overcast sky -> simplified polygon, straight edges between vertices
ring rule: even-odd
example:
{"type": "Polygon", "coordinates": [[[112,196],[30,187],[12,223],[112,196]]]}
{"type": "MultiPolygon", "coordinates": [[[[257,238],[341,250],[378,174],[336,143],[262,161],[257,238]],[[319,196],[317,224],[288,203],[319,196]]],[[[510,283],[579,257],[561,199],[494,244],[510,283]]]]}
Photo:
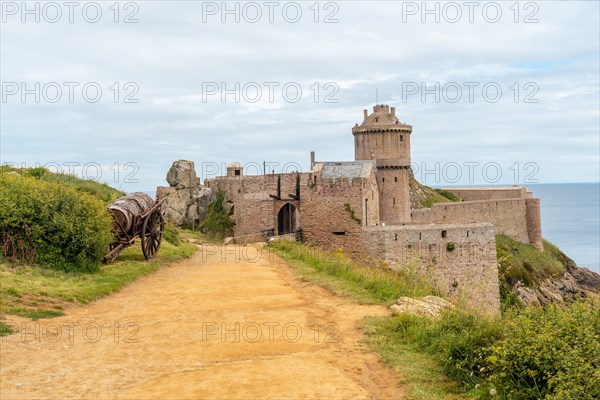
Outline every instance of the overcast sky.
{"type": "Polygon", "coordinates": [[[200,175],[232,161],[262,166],[266,160],[278,171],[288,162],[307,170],[310,150],[316,150],[317,160],[353,160],[352,126],[361,122],[364,108],[371,110],[376,101],[394,106],[401,121],[412,125],[412,158],[417,178],[433,186],[456,184],[508,184],[599,181],[600,122],[599,85],[599,3],[595,1],[509,2],[444,3],[428,2],[428,14],[420,2],[228,2],[225,11],[223,2],[121,2],[80,2],[75,5],[28,2],[26,11],[20,2],[2,2],[1,49],[1,162],[28,165],[55,163],[80,175],[96,177],[126,191],[151,190],[165,183],[166,173],[174,159],[194,160],[200,175]]]}

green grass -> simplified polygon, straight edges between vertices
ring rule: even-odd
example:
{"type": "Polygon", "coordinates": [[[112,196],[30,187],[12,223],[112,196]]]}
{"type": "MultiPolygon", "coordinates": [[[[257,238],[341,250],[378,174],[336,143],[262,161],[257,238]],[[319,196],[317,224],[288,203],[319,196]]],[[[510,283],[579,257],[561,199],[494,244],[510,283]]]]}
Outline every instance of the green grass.
{"type": "Polygon", "coordinates": [[[153,273],[161,267],[191,256],[197,247],[188,243],[183,243],[179,246],[174,246],[166,241],[162,242],[160,251],[154,259],[147,262],[144,258],[138,241],[135,245],[127,249],[111,264],[102,266],[99,272],[93,273],[80,273],[59,271],[36,266],[14,266],[7,264],[0,264],[0,313],[12,314],[32,318],[47,318],[62,315],[62,309],[70,303],[85,304],[118,290],[142,276],[153,273]]]}
{"type": "Polygon", "coordinates": [[[12,307],[8,309],[10,310],[9,314],[15,315],[36,320],[46,318],[53,318],[65,315],[65,313],[61,311],[48,310],[42,309],[37,309],[22,307],[12,307]]]}
{"type": "MultiPolygon", "coordinates": [[[[598,304],[593,299],[561,305],[554,304],[544,307],[514,307],[504,310],[502,317],[487,319],[459,308],[444,312],[438,319],[409,315],[365,318],[363,325],[367,343],[378,352],[384,362],[396,370],[408,400],[503,399],[524,399],[545,398],[549,400],[599,399],[600,392],[600,309],[598,304]]],[[[387,270],[384,265],[377,267],[365,267],[348,259],[341,251],[332,253],[289,242],[275,242],[270,245],[303,279],[326,287],[340,294],[347,295],[360,303],[389,304],[402,295],[417,297],[428,294],[428,289],[410,277],[387,270]]],[[[511,273],[519,267],[532,284],[570,268],[573,262],[551,243],[544,241],[545,252],[502,236],[497,237],[499,260],[511,273]]]]}
{"type": "Polygon", "coordinates": [[[373,266],[363,266],[351,260],[340,251],[333,253],[318,249],[294,242],[284,241],[275,241],[269,245],[294,268],[301,278],[307,281],[327,287],[337,293],[348,296],[363,304],[393,304],[400,296],[421,297],[435,293],[432,289],[413,276],[392,270],[385,265],[373,266]]]}
{"type": "Polygon", "coordinates": [[[4,318],[0,317],[0,337],[9,335],[13,333],[14,333],[14,331],[12,327],[8,325],[1,321],[4,318]]]}

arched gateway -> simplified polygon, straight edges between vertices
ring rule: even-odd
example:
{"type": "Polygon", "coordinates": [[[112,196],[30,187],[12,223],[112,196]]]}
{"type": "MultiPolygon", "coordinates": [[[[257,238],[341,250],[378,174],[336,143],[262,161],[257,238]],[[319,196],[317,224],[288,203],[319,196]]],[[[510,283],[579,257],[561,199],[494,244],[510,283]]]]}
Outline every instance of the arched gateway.
{"type": "Polygon", "coordinates": [[[296,232],[300,228],[299,219],[299,214],[298,210],[295,205],[289,203],[285,203],[280,209],[278,213],[277,222],[277,234],[281,235],[296,232]]]}

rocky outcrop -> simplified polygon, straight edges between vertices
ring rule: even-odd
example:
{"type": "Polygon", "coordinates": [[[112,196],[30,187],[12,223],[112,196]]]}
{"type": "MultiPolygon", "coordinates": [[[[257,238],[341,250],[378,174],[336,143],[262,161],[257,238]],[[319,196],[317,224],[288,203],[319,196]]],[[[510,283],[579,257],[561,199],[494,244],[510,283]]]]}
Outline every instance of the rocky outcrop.
{"type": "Polygon", "coordinates": [[[166,179],[170,186],[178,189],[193,188],[201,187],[200,179],[197,177],[194,164],[192,161],[184,160],[180,160],[174,162],[167,174],[166,179]]]}
{"type": "Polygon", "coordinates": [[[596,296],[600,295],[600,275],[590,270],[577,266],[573,264],[568,267],[563,275],[559,278],[547,278],[534,288],[526,286],[520,281],[513,285],[512,289],[516,296],[526,305],[544,305],[552,303],[560,303],[569,302],[579,298],[584,298],[590,296],[596,296]]]}
{"type": "Polygon", "coordinates": [[[167,174],[166,179],[170,186],[157,188],[157,197],[160,199],[165,198],[163,205],[163,209],[165,213],[165,218],[177,226],[198,227],[206,217],[208,213],[208,206],[216,197],[216,193],[212,189],[202,186],[199,179],[196,174],[194,162],[186,160],[179,160],[174,162],[167,174]]]}
{"type": "Polygon", "coordinates": [[[441,298],[434,296],[427,296],[421,299],[416,299],[408,297],[402,297],[397,300],[397,302],[390,307],[392,314],[396,315],[405,313],[414,315],[431,317],[435,318],[439,317],[443,310],[454,308],[452,304],[441,298]]]}

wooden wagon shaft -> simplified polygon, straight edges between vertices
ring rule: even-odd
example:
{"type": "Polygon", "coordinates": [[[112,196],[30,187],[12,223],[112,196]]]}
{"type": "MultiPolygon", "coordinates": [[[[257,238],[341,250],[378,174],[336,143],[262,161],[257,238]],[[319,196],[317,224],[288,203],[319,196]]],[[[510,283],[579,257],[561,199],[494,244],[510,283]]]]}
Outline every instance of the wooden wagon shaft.
{"type": "Polygon", "coordinates": [[[119,243],[116,247],[111,250],[103,259],[103,264],[108,264],[112,262],[120,253],[120,252],[126,248],[126,245],[119,243]]]}

